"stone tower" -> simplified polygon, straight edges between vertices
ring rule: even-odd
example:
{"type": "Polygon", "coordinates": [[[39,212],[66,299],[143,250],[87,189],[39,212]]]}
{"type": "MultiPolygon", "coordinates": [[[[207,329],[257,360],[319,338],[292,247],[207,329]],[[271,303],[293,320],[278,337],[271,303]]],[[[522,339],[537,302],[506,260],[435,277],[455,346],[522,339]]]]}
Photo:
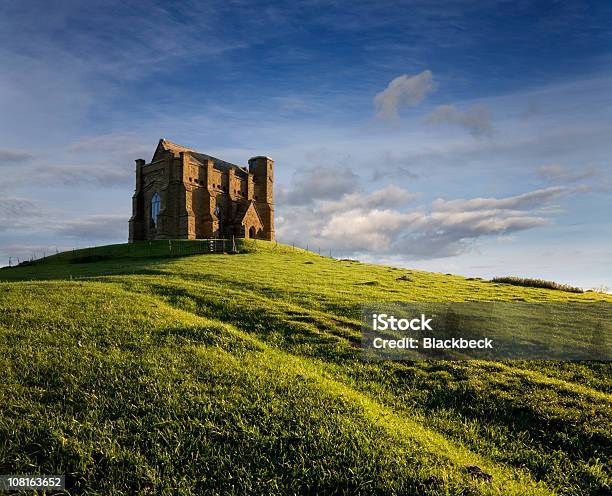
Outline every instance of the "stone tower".
{"type": "Polygon", "coordinates": [[[263,225],[264,239],[273,240],[275,235],[274,224],[273,190],[274,170],[274,162],[270,157],[260,156],[249,159],[249,173],[253,175],[254,185],[254,196],[256,208],[259,213],[263,225]]]}
{"type": "Polygon", "coordinates": [[[159,239],[198,239],[240,237],[274,240],[273,172],[274,162],[268,157],[255,157],[250,159],[248,169],[161,139],[149,164],[142,159],[136,160],[136,186],[133,198],[133,212],[129,224],[129,242],[159,239]]]}

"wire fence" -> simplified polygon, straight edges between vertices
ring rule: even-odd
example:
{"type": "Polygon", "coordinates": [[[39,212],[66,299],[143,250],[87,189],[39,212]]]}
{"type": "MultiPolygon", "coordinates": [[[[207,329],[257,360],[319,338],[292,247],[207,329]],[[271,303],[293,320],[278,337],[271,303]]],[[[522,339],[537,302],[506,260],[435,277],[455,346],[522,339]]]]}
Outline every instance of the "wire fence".
{"type": "Polygon", "coordinates": [[[40,252],[39,256],[32,254],[28,259],[24,260],[17,257],[9,257],[9,266],[24,265],[32,265],[46,263],[53,264],[94,262],[117,258],[157,258],[176,257],[205,254],[217,254],[226,253],[230,254],[245,253],[256,251],[260,248],[278,252],[305,251],[337,259],[331,249],[322,250],[307,243],[303,247],[295,243],[288,245],[252,239],[238,238],[231,238],[227,239],[211,239],[189,240],[174,239],[168,240],[157,240],[89,247],[58,252],[48,255],[46,250],[40,252]]]}
{"type": "Polygon", "coordinates": [[[65,251],[48,256],[32,257],[20,265],[47,263],[82,263],[100,261],[115,258],[153,258],[176,257],[192,255],[216,253],[238,253],[240,249],[245,250],[244,243],[231,239],[205,239],[201,240],[159,240],[90,247],[65,251]]]}

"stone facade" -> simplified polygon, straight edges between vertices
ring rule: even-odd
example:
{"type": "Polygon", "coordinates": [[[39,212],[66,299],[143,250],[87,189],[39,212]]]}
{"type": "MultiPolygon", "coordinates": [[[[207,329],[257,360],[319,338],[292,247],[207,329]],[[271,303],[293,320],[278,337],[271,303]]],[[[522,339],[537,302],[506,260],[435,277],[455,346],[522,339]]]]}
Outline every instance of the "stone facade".
{"type": "Polygon", "coordinates": [[[133,197],[133,212],[129,224],[129,242],[162,239],[197,239],[238,237],[274,240],[273,172],[275,163],[268,157],[259,156],[249,159],[248,168],[238,166],[165,140],[161,138],[150,164],[141,159],[136,160],[136,188],[133,197]]]}

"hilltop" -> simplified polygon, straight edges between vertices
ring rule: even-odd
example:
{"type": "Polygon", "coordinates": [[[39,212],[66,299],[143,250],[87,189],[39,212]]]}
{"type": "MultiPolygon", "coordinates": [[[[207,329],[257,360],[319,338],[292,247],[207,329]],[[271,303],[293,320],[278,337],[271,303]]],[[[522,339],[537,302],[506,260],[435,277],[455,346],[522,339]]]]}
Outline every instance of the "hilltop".
{"type": "Polygon", "coordinates": [[[105,494],[298,494],[607,494],[611,484],[609,460],[612,434],[610,377],[612,365],[601,362],[540,362],[428,361],[368,363],[359,359],[359,304],[364,301],[612,301],[609,295],[521,287],[453,276],[336,260],[278,244],[259,242],[238,255],[211,254],[162,259],[126,246],[96,253],[60,254],[36,265],[0,270],[0,367],[5,372],[0,387],[0,468],[3,473],[65,474],[72,493],[105,494]],[[490,481],[474,472],[473,465],[492,476],[490,481]]]}

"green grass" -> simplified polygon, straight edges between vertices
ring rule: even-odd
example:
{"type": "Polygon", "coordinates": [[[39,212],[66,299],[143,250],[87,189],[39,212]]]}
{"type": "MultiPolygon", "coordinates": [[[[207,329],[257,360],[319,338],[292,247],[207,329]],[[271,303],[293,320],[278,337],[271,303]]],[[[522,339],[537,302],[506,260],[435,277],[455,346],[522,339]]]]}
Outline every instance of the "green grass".
{"type": "Polygon", "coordinates": [[[238,255],[202,255],[178,258],[119,257],[93,263],[72,263],[68,256],[43,264],[0,271],[0,396],[0,473],[66,474],[69,494],[458,494],[609,494],[611,481],[611,364],[602,362],[543,362],[427,361],[370,363],[359,360],[359,303],[365,301],[449,301],[612,302],[611,296],[593,293],[577,294],[329,259],[299,250],[260,242],[247,253],[238,255]],[[474,464],[493,477],[489,482],[472,477],[466,468],[474,464]]]}
{"type": "Polygon", "coordinates": [[[224,240],[219,240],[165,240],[145,241],[127,244],[119,244],[91,247],[56,253],[36,260],[24,261],[19,264],[20,267],[54,264],[64,265],[68,263],[74,264],[91,263],[100,261],[126,259],[153,258],[153,257],[162,258],[210,253],[211,242],[224,250],[217,250],[231,252],[235,249],[243,253],[251,252],[257,249],[257,240],[236,239],[232,241],[228,239],[224,240]]]}

